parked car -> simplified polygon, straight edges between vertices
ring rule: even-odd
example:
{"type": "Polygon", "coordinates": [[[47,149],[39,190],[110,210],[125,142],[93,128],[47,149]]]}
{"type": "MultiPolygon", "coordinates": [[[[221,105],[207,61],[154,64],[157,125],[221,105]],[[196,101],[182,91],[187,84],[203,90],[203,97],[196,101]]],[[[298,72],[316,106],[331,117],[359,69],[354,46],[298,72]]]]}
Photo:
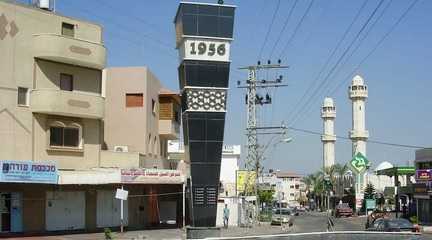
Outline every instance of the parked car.
{"type": "Polygon", "coordinates": [[[335,215],[336,218],[344,216],[347,217],[349,217],[353,215],[353,210],[349,207],[348,203],[341,203],[336,206],[335,215]]]}
{"type": "Polygon", "coordinates": [[[274,225],[279,225],[286,224],[290,226],[294,225],[293,224],[293,211],[292,213],[291,209],[286,208],[283,208],[281,209],[275,209],[273,213],[272,218],[271,224],[274,225]]]}
{"type": "Polygon", "coordinates": [[[378,218],[372,223],[370,228],[367,229],[367,231],[371,231],[390,232],[419,232],[419,228],[406,219],[401,218],[393,219],[382,218],[378,218]]]}

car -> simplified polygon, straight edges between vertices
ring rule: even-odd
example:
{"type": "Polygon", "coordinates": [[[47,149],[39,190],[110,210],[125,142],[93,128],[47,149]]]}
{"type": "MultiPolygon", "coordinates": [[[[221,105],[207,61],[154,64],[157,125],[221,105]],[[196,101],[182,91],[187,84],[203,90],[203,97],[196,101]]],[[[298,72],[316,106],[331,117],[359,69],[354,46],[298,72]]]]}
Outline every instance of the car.
{"type": "Polygon", "coordinates": [[[293,224],[293,213],[291,210],[291,209],[286,208],[282,208],[280,209],[276,209],[273,211],[271,224],[274,225],[280,225],[287,224],[288,226],[292,226],[293,224]]]}
{"type": "Polygon", "coordinates": [[[341,203],[336,206],[335,217],[338,218],[343,216],[348,217],[352,216],[353,214],[353,210],[349,207],[348,203],[341,203]]]}
{"type": "Polygon", "coordinates": [[[382,218],[378,218],[372,223],[370,228],[367,229],[367,231],[391,232],[419,232],[419,228],[418,227],[413,225],[409,220],[401,218],[394,219],[382,218]]]}

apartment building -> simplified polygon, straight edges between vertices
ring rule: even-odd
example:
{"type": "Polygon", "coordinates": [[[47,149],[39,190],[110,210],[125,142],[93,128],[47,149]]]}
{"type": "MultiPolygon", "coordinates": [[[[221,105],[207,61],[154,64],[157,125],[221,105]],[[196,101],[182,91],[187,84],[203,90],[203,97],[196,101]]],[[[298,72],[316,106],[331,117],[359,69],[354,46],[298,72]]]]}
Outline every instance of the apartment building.
{"type": "Polygon", "coordinates": [[[159,197],[159,193],[178,192],[185,180],[180,171],[169,169],[166,159],[166,140],[178,137],[178,94],[162,89],[159,80],[147,70],[142,71],[148,78],[141,78],[145,85],[131,87],[121,100],[115,99],[110,87],[120,83],[114,80],[109,83],[110,69],[103,73],[106,63],[106,53],[100,25],[60,15],[52,11],[49,5],[35,6],[5,0],[0,2],[0,127],[0,165],[0,236],[23,232],[29,233],[51,231],[96,231],[108,227],[118,227],[120,223],[120,201],[114,197],[117,189],[123,187],[132,196],[124,205],[124,224],[132,230],[158,226],[162,223],[176,226],[181,223],[181,197],[159,197]],[[138,133],[143,133],[142,138],[134,138],[138,133]],[[151,198],[137,197],[151,194],[151,198]],[[151,209],[164,209],[169,211],[155,211],[151,209]],[[142,107],[137,106],[142,101],[142,107]]]}
{"type": "Polygon", "coordinates": [[[299,205],[301,198],[305,197],[306,193],[304,184],[302,181],[302,175],[291,172],[283,171],[276,170],[278,171],[271,171],[263,176],[261,181],[265,184],[270,185],[274,190],[275,188],[275,192],[274,199],[281,201],[284,205],[293,206],[299,205]]]}
{"type": "Polygon", "coordinates": [[[164,88],[158,78],[146,67],[113,67],[104,70],[106,99],[104,125],[104,141],[101,162],[101,167],[121,169],[122,182],[127,183],[127,188],[131,190],[130,194],[142,197],[133,197],[128,202],[129,213],[135,216],[129,215],[128,226],[132,228],[151,227],[181,226],[182,222],[182,207],[183,195],[174,193],[181,193],[183,189],[184,175],[167,161],[167,152],[168,140],[177,139],[180,133],[180,123],[181,115],[179,94],[164,88]],[[159,194],[165,195],[151,198],[145,196],[159,194]],[[144,172],[136,169],[146,169],[144,172]]]}

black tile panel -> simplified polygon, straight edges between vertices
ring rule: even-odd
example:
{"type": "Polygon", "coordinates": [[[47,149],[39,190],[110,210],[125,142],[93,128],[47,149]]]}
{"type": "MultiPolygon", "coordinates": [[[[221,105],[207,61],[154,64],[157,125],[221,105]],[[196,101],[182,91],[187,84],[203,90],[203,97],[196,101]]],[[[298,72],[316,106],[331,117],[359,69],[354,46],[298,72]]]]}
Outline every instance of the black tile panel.
{"type": "Polygon", "coordinates": [[[178,69],[179,76],[179,80],[180,88],[182,89],[186,86],[207,87],[211,87],[228,88],[230,63],[220,62],[205,61],[189,60],[184,60],[181,64],[178,69]]]}

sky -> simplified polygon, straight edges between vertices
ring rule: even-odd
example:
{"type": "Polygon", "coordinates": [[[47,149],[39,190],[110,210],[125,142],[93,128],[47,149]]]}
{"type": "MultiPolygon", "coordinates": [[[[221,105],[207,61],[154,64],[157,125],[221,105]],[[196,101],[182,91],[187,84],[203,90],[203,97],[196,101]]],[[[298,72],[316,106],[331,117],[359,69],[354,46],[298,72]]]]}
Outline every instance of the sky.
{"type": "MultiPolygon", "coordinates": [[[[362,75],[368,87],[369,95],[366,105],[366,127],[372,140],[419,146],[432,146],[432,82],[430,78],[432,63],[432,29],[429,25],[432,21],[432,1],[419,0],[390,34],[361,65],[357,67],[362,60],[376,45],[414,0],[398,1],[385,0],[381,3],[377,0],[367,0],[362,11],[326,68],[322,68],[363,4],[364,0],[304,0],[298,1],[284,31],[283,27],[295,0],[281,0],[272,25],[272,19],[278,4],[278,0],[225,0],[226,4],[236,4],[235,32],[231,52],[231,69],[227,116],[225,130],[225,143],[242,145],[243,154],[242,167],[246,151],[245,147],[246,109],[244,100],[245,90],[236,88],[237,82],[247,79],[247,73],[237,67],[256,64],[262,47],[262,63],[267,61],[280,33],[282,36],[270,61],[275,62],[279,59],[290,68],[277,72],[261,72],[258,77],[272,79],[279,75],[283,75],[284,82],[288,87],[260,92],[272,96],[273,104],[258,108],[258,121],[260,126],[284,124],[292,127],[322,132],[322,120],[320,116],[320,107],[325,96],[329,95],[334,98],[337,110],[335,129],[336,135],[347,137],[352,124],[351,105],[347,90],[354,73],[362,75]],[[349,50],[338,66],[336,64],[374,10],[378,5],[380,6],[360,36],[361,41],[355,41],[352,49],[358,48],[353,54],[349,50]],[[310,3],[312,4],[301,25],[295,30],[310,3]],[[312,97],[306,107],[302,107],[306,100],[300,101],[306,92],[306,99],[312,97]],[[295,110],[301,108],[305,114],[298,115],[295,110]],[[318,73],[323,69],[322,76],[318,73]]],[[[177,51],[175,47],[175,34],[173,20],[179,1],[171,0],[150,1],[146,0],[56,0],[56,11],[65,15],[92,21],[103,25],[105,44],[108,50],[108,66],[148,66],[167,88],[178,90],[177,68],[179,64],[177,51]]],[[[278,135],[271,141],[270,137],[260,137],[259,142],[265,148],[264,170],[277,169],[306,174],[316,171],[322,167],[322,144],[319,136],[290,130],[286,134],[293,139],[291,143],[278,143],[278,135]]],[[[397,165],[413,164],[415,149],[367,143],[367,156],[374,167],[384,160],[397,165]]],[[[351,141],[338,138],[336,145],[336,163],[347,163],[351,158],[351,141]]]]}

